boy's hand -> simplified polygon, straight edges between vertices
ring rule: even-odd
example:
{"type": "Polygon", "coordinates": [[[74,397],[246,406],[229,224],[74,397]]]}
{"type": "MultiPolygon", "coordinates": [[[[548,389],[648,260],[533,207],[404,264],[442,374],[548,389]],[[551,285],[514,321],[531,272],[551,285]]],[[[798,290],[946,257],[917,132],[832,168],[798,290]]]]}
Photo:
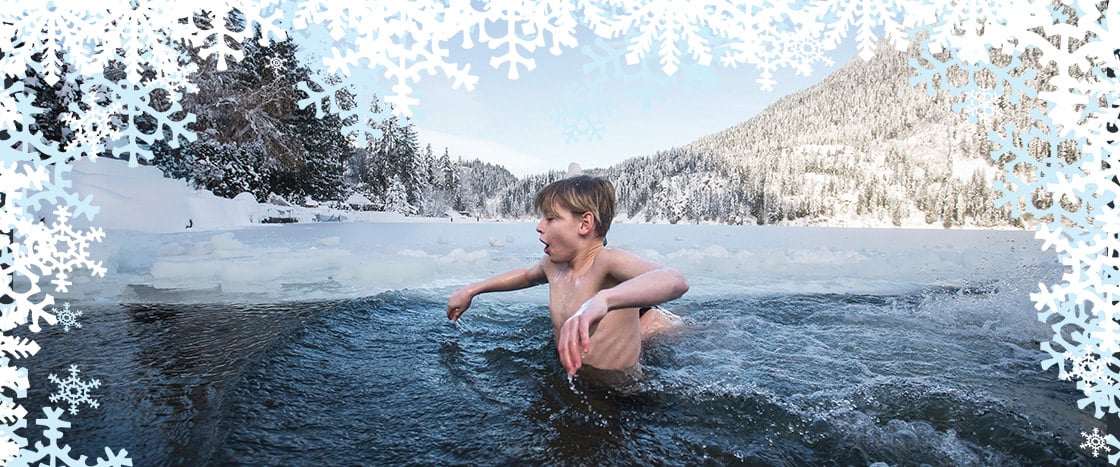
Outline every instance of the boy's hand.
{"type": "Polygon", "coordinates": [[[582,355],[590,351],[590,339],[589,332],[590,326],[603,318],[608,310],[607,302],[597,294],[587,301],[570,317],[564,323],[560,331],[558,342],[558,352],[562,364],[569,374],[574,376],[582,365],[582,355]]]}
{"type": "Polygon", "coordinates": [[[471,304],[473,297],[473,295],[466,286],[454,292],[449,299],[447,309],[447,317],[451,320],[457,320],[461,315],[471,304]]]}

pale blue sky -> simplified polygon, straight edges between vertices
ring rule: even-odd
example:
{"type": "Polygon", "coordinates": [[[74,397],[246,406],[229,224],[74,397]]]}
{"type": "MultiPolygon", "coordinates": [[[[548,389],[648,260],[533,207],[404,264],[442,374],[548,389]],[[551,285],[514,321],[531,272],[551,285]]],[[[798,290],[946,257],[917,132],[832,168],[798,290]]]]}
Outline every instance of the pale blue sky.
{"type": "Polygon", "coordinates": [[[684,144],[745,121],[779,98],[817,83],[855,56],[854,44],[845,44],[830,55],[834,62],[832,66],[817,65],[810,76],[797,76],[791,69],[780,69],[774,76],[778,83],[772,91],[761,91],[757,83],[758,73],[754,67],[742,65],[733,69],[714,64],[706,68],[711,80],[699,84],[691,82],[688,68],[666,79],[666,92],[648,106],[635,97],[625,95],[626,85],[618,82],[608,84],[606,106],[610,111],[601,140],[566,142],[563,132],[564,128],[554,117],[574,86],[587,86],[591,77],[580,68],[587,60],[578,49],[567,49],[558,57],[540,49],[536,51],[537,67],[531,71],[521,70],[518,80],[507,79],[507,68],[495,70],[487,62],[490,50],[477,47],[468,53],[482,54],[482,59],[472,60],[471,71],[480,78],[474,91],[452,90],[450,81],[440,75],[426,76],[415,87],[420,104],[414,107],[414,122],[423,144],[431,144],[437,156],[447,147],[452,157],[475,158],[502,165],[518,176],[554,170],[565,170],[572,161],[585,168],[605,167],[631,157],[647,155],[684,144]]]}

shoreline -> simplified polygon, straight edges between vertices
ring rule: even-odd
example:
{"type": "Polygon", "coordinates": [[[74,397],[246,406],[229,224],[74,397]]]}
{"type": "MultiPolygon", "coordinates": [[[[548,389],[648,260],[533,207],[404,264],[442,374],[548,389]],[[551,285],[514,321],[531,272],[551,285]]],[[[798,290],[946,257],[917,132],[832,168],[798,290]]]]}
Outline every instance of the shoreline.
{"type": "MultiPolygon", "coordinates": [[[[100,211],[90,220],[84,218],[77,223],[107,230],[122,230],[152,233],[171,233],[233,230],[258,226],[291,223],[307,224],[349,222],[376,223],[461,223],[489,224],[538,222],[536,217],[490,218],[448,212],[441,216],[413,216],[383,211],[343,209],[322,206],[284,205],[257,201],[246,193],[232,199],[219,197],[208,191],[195,189],[182,180],[166,178],[159,169],[151,166],[128,167],[125,161],[102,158],[95,160],[84,158],[72,164],[72,189],[83,198],[90,197],[90,203],[100,211]]],[[[907,223],[901,226],[869,219],[834,219],[827,221],[797,220],[761,225],[752,222],[740,224],[700,221],[672,223],[665,219],[639,220],[626,216],[617,216],[613,223],[636,225],[718,225],[752,227],[804,227],[846,229],[915,230],[985,230],[1032,231],[1034,227],[964,225],[948,227],[938,224],[907,223]]],[[[36,215],[54,221],[54,213],[44,212],[36,215]]]]}

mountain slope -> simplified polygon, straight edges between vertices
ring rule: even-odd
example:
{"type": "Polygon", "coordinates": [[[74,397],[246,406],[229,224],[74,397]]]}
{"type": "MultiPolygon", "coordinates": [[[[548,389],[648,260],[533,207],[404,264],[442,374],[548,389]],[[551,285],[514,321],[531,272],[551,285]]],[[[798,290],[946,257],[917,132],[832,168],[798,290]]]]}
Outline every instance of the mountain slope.
{"type": "MultiPolygon", "coordinates": [[[[986,130],[951,112],[948,101],[910,85],[909,53],[883,47],[869,62],[856,58],[813,87],[787,96],[743,123],[708,135],[684,146],[633,159],[596,172],[611,178],[619,192],[619,215],[635,221],[816,224],[824,225],[969,226],[1003,226],[1013,224],[1004,210],[996,210],[991,182],[998,172],[987,157],[986,130]]],[[[508,193],[526,194],[561,175],[554,174],[524,179],[508,193]]],[[[496,210],[499,215],[523,215],[529,212],[496,210]]],[[[491,207],[518,205],[500,201],[491,207]]]]}

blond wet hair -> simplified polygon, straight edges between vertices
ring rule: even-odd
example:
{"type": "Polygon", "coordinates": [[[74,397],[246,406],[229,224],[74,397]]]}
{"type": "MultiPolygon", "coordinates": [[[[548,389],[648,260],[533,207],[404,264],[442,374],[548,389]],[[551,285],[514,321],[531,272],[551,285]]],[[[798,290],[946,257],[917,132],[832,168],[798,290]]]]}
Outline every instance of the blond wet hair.
{"type": "Polygon", "coordinates": [[[615,214],[616,196],[613,184],[604,178],[586,175],[578,175],[556,181],[546,186],[537,194],[534,204],[535,211],[549,216],[555,214],[554,206],[569,210],[574,216],[580,216],[589,211],[593,216],[595,221],[595,231],[598,236],[605,239],[606,235],[609,230],[615,214]]]}

